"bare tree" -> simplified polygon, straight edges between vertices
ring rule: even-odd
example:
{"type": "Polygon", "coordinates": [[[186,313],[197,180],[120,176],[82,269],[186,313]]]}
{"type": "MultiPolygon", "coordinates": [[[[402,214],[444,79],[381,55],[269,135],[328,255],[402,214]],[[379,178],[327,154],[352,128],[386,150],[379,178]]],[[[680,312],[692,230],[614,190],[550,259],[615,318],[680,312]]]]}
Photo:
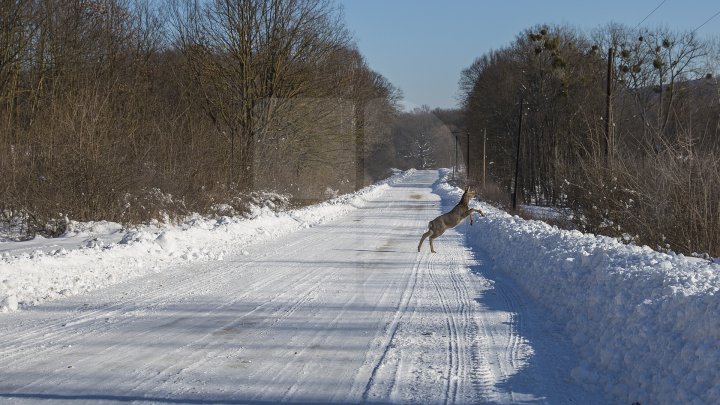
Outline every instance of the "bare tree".
{"type": "MultiPolygon", "coordinates": [[[[720,246],[707,229],[715,223],[720,205],[709,203],[718,178],[713,162],[718,152],[718,84],[714,77],[713,48],[690,33],[677,33],[664,28],[638,31],[618,24],[611,24],[600,29],[589,39],[565,27],[537,26],[520,34],[512,46],[481,56],[464,72],[460,84],[464,100],[465,127],[472,133],[479,133],[487,127],[491,178],[507,191],[513,181],[509,165],[514,151],[520,155],[518,193],[527,203],[565,205],[575,209],[576,225],[586,230],[616,236],[626,234],[638,235],[640,241],[689,253],[700,250],[717,252],[720,246]],[[614,118],[609,122],[604,108],[609,105],[614,118]],[[518,117],[522,117],[522,132],[516,137],[518,117]],[[609,99],[604,96],[607,83],[613,90],[609,99]],[[522,98],[524,109],[518,109],[522,98]]],[[[470,153],[482,153],[475,147],[470,153]]]]}
{"type": "Polygon", "coordinates": [[[230,144],[231,180],[251,189],[256,169],[255,155],[257,143],[263,142],[269,126],[287,104],[307,93],[310,84],[309,75],[316,64],[347,44],[348,35],[340,23],[337,9],[325,0],[216,0],[206,3],[190,2],[184,10],[176,11],[178,38],[190,64],[193,77],[198,83],[207,113],[230,144]]]}
{"type": "Polygon", "coordinates": [[[398,157],[404,162],[405,167],[411,167],[421,169],[436,168],[438,164],[448,166],[455,164],[453,152],[453,144],[454,140],[449,128],[426,106],[401,114],[396,121],[393,131],[393,136],[398,157]]]}
{"type": "MultiPolygon", "coordinates": [[[[391,141],[389,134],[399,92],[383,77],[370,69],[353,45],[343,25],[339,8],[330,0],[227,0],[158,2],[151,0],[10,0],[0,6],[0,174],[0,209],[33,223],[23,229],[46,232],[45,226],[66,217],[78,220],[106,219],[132,223],[152,219],[165,220],[192,210],[208,213],[220,202],[245,201],[258,186],[295,194],[297,200],[322,198],[326,189],[349,191],[356,185],[355,179],[383,175],[390,162],[376,164],[369,160],[382,155],[391,141]],[[373,169],[357,171],[358,166],[373,169]]],[[[57,226],[50,226],[48,234],[62,230],[57,226]]]]}

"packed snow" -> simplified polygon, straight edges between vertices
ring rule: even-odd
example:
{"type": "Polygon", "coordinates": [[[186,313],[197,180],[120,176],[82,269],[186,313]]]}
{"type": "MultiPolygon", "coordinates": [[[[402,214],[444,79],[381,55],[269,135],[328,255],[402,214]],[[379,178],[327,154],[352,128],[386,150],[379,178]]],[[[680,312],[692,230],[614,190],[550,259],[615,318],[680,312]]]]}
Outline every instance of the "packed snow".
{"type": "MultiPolygon", "coordinates": [[[[704,260],[654,251],[646,246],[625,245],[612,238],[559,229],[540,221],[526,220],[508,214],[485,203],[477,203],[487,216],[480,223],[482,228],[466,235],[468,242],[475,250],[484,252],[492,258],[497,271],[513,278],[528,295],[565,324],[565,330],[581,353],[585,363],[571,371],[574,379],[589,386],[599,386],[629,404],[636,401],[645,404],[720,404],[720,265],[704,260]]],[[[445,199],[458,199],[463,191],[440,180],[433,189],[445,199]]]]}
{"type": "Polygon", "coordinates": [[[413,171],[399,172],[390,178],[356,192],[338,197],[323,203],[285,212],[276,212],[267,207],[254,207],[249,218],[240,217],[205,218],[195,214],[179,225],[157,224],[140,226],[127,230],[119,224],[105,221],[82,223],[73,222],[64,236],[50,239],[39,236],[32,240],[22,242],[0,241],[0,312],[9,312],[58,298],[76,295],[163,270],[183,262],[220,260],[229,252],[244,251],[243,247],[255,242],[268,240],[298,230],[324,223],[363,205],[364,201],[381,193],[390,185],[400,181],[413,171]]]}

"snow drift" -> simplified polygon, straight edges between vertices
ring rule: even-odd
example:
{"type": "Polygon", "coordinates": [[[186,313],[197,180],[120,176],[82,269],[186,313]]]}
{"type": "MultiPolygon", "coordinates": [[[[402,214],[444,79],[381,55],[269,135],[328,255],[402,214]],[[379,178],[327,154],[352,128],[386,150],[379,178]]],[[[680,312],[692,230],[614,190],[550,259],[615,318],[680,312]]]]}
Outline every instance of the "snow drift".
{"type": "Polygon", "coordinates": [[[25,242],[0,242],[0,312],[7,312],[65,296],[70,296],[118,283],[187,262],[218,260],[229,254],[248,254],[242,249],[251,243],[268,240],[301,229],[324,223],[363,205],[366,200],[376,197],[413,171],[396,173],[390,178],[353,193],[338,197],[323,203],[285,212],[275,212],[267,207],[257,207],[251,214],[251,219],[240,217],[205,218],[195,215],[179,225],[143,226],[124,231],[120,225],[103,221],[78,225],[63,237],[51,239],[38,238],[25,242]]]}
{"type": "MultiPolygon", "coordinates": [[[[661,253],[646,247],[625,245],[611,238],[562,230],[539,221],[525,220],[508,214],[482,202],[479,207],[487,214],[466,236],[471,246],[492,258],[496,269],[514,279],[530,297],[545,307],[558,320],[562,322],[584,361],[583,365],[572,370],[571,375],[580,383],[601,386],[624,403],[639,402],[645,404],[720,404],[720,265],[697,259],[661,253]]],[[[456,201],[463,191],[446,183],[441,172],[441,179],[433,188],[444,199],[456,201]]]]}

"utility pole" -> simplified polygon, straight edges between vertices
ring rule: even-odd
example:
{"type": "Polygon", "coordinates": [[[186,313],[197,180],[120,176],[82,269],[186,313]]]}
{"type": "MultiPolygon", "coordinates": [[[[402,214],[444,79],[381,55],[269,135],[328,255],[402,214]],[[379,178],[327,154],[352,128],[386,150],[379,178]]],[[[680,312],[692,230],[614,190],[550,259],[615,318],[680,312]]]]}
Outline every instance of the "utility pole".
{"type": "Polygon", "coordinates": [[[614,47],[610,46],[608,52],[607,80],[606,101],[605,144],[605,150],[606,164],[611,168],[612,166],[614,150],[614,138],[612,120],[613,122],[612,99],[614,69],[614,47]]]}
{"type": "Polygon", "coordinates": [[[453,133],[454,138],[455,142],[454,146],[455,154],[455,162],[453,168],[453,179],[456,179],[457,168],[458,156],[458,149],[457,134],[455,133],[453,133]]]}
{"type": "Polygon", "coordinates": [[[486,127],[483,131],[483,166],[482,183],[483,191],[485,190],[486,182],[486,144],[487,136],[486,127]]]}
{"type": "Polygon", "coordinates": [[[466,178],[469,182],[470,176],[470,136],[469,132],[470,131],[466,132],[466,143],[467,141],[466,148],[466,178]]]}
{"type": "Polygon", "coordinates": [[[512,206],[513,210],[516,210],[517,200],[518,175],[519,171],[520,150],[522,130],[523,114],[523,99],[521,96],[520,103],[519,118],[517,142],[516,149],[516,163],[515,168],[513,189],[512,198],[512,206]]]}

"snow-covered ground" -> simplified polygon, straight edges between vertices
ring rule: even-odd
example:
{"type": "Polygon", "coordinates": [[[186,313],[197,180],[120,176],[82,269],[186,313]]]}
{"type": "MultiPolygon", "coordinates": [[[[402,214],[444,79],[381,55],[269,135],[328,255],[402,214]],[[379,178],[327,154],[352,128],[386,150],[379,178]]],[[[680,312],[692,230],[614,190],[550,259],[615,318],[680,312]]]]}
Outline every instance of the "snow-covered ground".
{"type": "MultiPolygon", "coordinates": [[[[539,221],[527,221],[482,203],[479,207],[486,213],[486,218],[480,222],[480,229],[467,235],[468,243],[474,250],[489,255],[496,273],[509,277],[521,287],[522,291],[564,324],[564,331],[581,353],[583,363],[571,371],[573,379],[589,386],[599,386],[628,404],[637,401],[643,404],[720,404],[720,265],[704,260],[660,253],[649,248],[622,244],[612,238],[561,230],[539,221]]],[[[458,199],[462,191],[441,181],[433,189],[445,199],[458,199]]]]}
{"type": "MultiPolygon", "coordinates": [[[[423,171],[409,174],[365,193],[361,199],[333,220],[250,245],[228,243],[222,260],[182,260],[184,237],[176,237],[177,257],[164,254],[157,235],[112,249],[122,252],[135,245],[143,248],[133,257],[158,266],[156,271],[104,288],[3,314],[0,323],[0,402],[18,403],[61,402],[94,402],[267,404],[281,402],[316,404],[353,403],[481,403],[608,404],[608,396],[595,388],[575,384],[569,372],[579,365],[570,341],[558,332],[558,327],[521,294],[511,280],[494,276],[489,257],[470,252],[461,233],[450,229],[435,245],[439,253],[417,252],[417,244],[427,222],[455,202],[442,200],[431,191],[438,172],[423,171]]],[[[63,264],[62,258],[83,252],[97,260],[86,259],[85,273],[109,267],[92,249],[79,249],[64,255],[31,258],[52,271],[45,261],[63,264]]],[[[200,242],[229,238],[222,230],[208,231],[214,234],[199,238],[200,242]]]]}
{"type": "Polygon", "coordinates": [[[285,213],[258,212],[252,220],[193,218],[183,225],[125,230],[111,223],[86,224],[60,239],[0,243],[0,300],[6,313],[0,315],[0,402],[35,403],[43,401],[185,403],[355,403],[632,404],[720,404],[720,265],[622,244],[610,238],[560,230],[538,221],[525,221],[478,202],[486,216],[470,227],[468,221],[434,241],[438,254],[415,250],[427,221],[453,206],[462,192],[439,179],[436,171],[402,173],[383,183],[327,203],[285,213]]]}
{"type": "Polygon", "coordinates": [[[413,172],[400,172],[390,178],[356,192],[319,204],[286,212],[274,212],[266,207],[253,209],[250,220],[240,217],[205,218],[198,216],[190,217],[180,225],[148,225],[126,230],[119,224],[105,221],[86,223],[73,223],[62,237],[47,239],[39,236],[32,240],[22,242],[0,241],[0,314],[61,297],[73,296],[152,273],[160,272],[170,267],[187,262],[221,260],[229,252],[240,252],[250,244],[275,238],[291,232],[324,223],[357,208],[366,200],[378,195],[395,183],[413,172]]]}

